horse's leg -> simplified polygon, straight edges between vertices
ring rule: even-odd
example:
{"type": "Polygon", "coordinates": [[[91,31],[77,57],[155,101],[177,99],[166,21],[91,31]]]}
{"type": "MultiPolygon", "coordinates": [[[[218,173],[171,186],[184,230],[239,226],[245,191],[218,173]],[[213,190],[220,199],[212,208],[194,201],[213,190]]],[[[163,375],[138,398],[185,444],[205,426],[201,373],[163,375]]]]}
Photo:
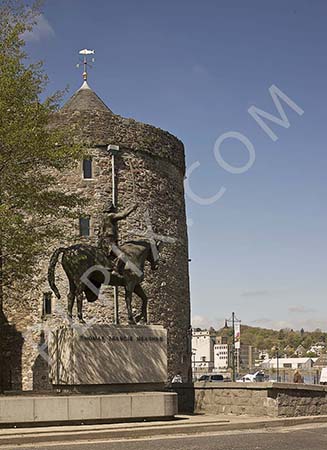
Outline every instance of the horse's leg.
{"type": "Polygon", "coordinates": [[[130,284],[127,284],[125,288],[125,299],[128,316],[128,320],[129,324],[134,324],[136,323],[132,312],[132,294],[134,289],[132,288],[135,286],[130,286],[130,284]]]}
{"type": "Polygon", "coordinates": [[[74,282],[70,280],[69,279],[69,284],[68,303],[68,315],[72,320],[73,308],[73,307],[75,299],[76,287],[74,282]]]}
{"type": "Polygon", "coordinates": [[[83,319],[83,288],[80,284],[77,288],[76,294],[77,302],[78,318],[80,323],[85,323],[85,321],[83,319]]]}
{"type": "Polygon", "coordinates": [[[123,276],[113,271],[110,275],[110,279],[109,284],[111,286],[123,286],[125,285],[125,281],[123,276]]]}
{"type": "Polygon", "coordinates": [[[147,322],[147,304],[148,300],[147,296],[145,292],[140,284],[137,284],[134,289],[135,294],[137,294],[142,300],[142,305],[141,314],[140,314],[135,318],[136,322],[140,322],[142,318],[146,324],[147,322]]]}

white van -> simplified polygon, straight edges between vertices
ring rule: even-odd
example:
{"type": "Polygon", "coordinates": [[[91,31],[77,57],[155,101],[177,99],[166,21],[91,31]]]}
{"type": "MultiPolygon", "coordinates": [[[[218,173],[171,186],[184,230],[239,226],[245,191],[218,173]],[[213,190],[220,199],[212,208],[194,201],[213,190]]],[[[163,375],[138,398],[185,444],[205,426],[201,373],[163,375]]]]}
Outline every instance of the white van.
{"type": "Polygon", "coordinates": [[[327,385],[327,367],[323,368],[322,369],[320,379],[320,384],[327,385]]]}
{"type": "Polygon", "coordinates": [[[209,374],[205,375],[202,375],[199,379],[198,381],[213,382],[224,382],[224,376],[221,374],[209,374]]]}

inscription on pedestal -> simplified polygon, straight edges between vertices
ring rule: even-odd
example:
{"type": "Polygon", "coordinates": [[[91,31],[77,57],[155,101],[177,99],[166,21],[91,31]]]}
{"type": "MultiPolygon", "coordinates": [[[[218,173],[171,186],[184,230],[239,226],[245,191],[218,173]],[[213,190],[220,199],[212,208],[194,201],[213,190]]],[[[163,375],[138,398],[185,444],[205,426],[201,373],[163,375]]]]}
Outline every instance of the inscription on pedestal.
{"type": "Polygon", "coordinates": [[[95,325],[88,328],[80,328],[63,327],[50,332],[47,337],[48,348],[50,363],[50,378],[52,383],[56,385],[84,385],[117,384],[162,383],[167,382],[167,331],[161,326],[127,326],[95,325]]]}

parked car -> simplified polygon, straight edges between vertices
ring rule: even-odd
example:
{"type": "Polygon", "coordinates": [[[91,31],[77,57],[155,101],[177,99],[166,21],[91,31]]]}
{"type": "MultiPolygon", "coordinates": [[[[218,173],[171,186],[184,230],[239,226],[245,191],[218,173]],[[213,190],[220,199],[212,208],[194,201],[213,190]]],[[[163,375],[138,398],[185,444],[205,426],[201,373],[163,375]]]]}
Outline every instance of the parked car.
{"type": "Polygon", "coordinates": [[[198,381],[213,382],[224,382],[224,376],[221,374],[210,374],[206,375],[202,375],[199,379],[198,381]]]}
{"type": "Polygon", "coordinates": [[[239,379],[238,379],[235,381],[239,383],[243,382],[245,383],[246,382],[254,382],[253,375],[249,374],[248,374],[244,376],[239,379]]]}
{"type": "Polygon", "coordinates": [[[240,382],[262,382],[265,380],[265,376],[263,372],[259,372],[259,371],[254,374],[248,374],[235,381],[240,382]]]}

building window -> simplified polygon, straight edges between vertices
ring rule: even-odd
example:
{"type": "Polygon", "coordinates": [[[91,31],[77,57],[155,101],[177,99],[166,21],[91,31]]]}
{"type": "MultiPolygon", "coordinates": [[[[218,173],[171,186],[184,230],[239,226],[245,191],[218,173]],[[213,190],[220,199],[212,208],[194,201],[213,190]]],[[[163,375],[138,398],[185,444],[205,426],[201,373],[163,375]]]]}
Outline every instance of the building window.
{"type": "Polygon", "coordinates": [[[52,293],[50,292],[44,292],[43,295],[42,314],[43,317],[52,313],[52,293]]]}
{"type": "Polygon", "coordinates": [[[92,159],[90,158],[88,158],[83,160],[83,178],[86,179],[92,179],[93,176],[92,171],[92,159]]]}
{"type": "Polygon", "coordinates": [[[79,232],[80,236],[82,236],[86,237],[90,236],[90,218],[88,217],[80,217],[79,222],[79,232]]]}

